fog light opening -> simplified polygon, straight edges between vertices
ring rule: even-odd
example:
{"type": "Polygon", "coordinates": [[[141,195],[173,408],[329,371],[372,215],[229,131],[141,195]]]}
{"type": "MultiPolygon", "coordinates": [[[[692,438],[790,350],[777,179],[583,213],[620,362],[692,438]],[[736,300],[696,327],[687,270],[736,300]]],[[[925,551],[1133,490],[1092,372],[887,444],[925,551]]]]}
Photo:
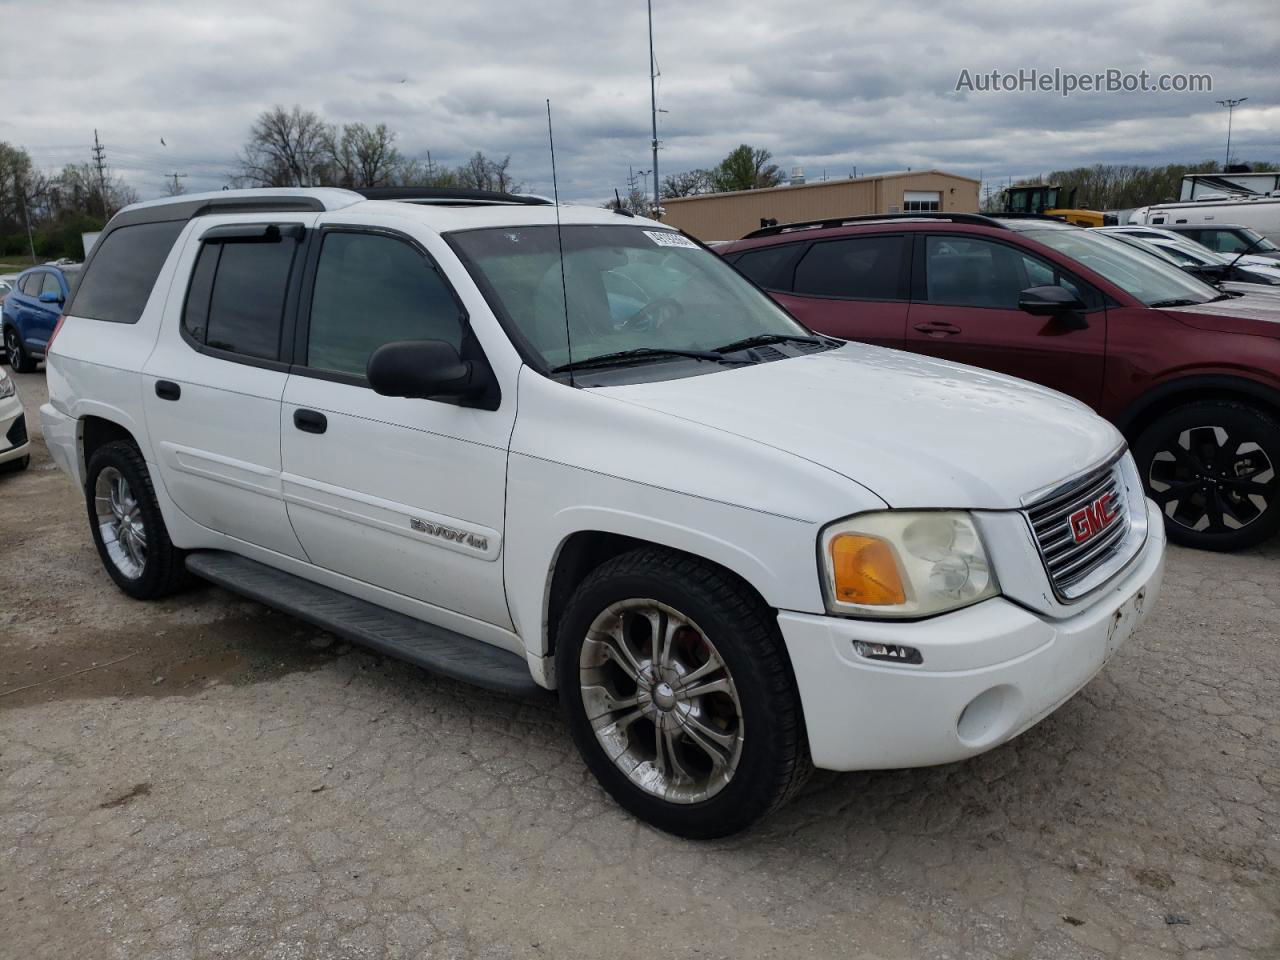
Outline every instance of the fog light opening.
{"type": "Polygon", "coordinates": [[[919,650],[908,646],[866,642],[854,639],[853,644],[856,653],[860,656],[870,660],[895,663],[903,663],[917,665],[922,663],[923,659],[919,650]]]}
{"type": "Polygon", "coordinates": [[[1008,734],[1019,717],[1022,697],[1016,688],[1008,685],[999,685],[985,691],[973,699],[963,710],[957,721],[957,735],[962,742],[971,747],[984,746],[995,742],[1008,734]]]}

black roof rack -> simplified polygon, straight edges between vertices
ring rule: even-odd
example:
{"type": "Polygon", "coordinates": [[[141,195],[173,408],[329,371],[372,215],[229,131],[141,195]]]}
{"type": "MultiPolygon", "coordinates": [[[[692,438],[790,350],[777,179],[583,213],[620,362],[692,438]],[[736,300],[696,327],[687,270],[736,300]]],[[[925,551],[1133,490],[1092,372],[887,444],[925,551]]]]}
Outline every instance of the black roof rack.
{"type": "Polygon", "coordinates": [[[383,200],[430,204],[457,205],[495,204],[546,205],[550,203],[546,198],[486,190],[425,186],[417,187],[416,186],[359,188],[354,191],[371,200],[383,200]]]}
{"type": "Polygon", "coordinates": [[[775,235],[795,231],[838,227],[857,223],[889,221],[937,220],[1007,229],[1003,224],[989,216],[979,214],[934,212],[907,212],[909,213],[863,215],[779,224],[761,228],[744,235],[743,239],[748,239],[775,235]]]}

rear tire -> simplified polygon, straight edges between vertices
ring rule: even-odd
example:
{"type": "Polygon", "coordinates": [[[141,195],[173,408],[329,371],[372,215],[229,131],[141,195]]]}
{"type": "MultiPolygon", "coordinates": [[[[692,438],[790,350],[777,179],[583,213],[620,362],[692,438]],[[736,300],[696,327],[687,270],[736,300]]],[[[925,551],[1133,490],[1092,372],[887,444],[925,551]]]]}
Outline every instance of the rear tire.
{"type": "Polygon", "coordinates": [[[86,473],[85,495],[92,535],[104,567],[120,589],[135,599],[148,600],[163,597],[181,588],[187,581],[183,552],[174,547],[168,535],[145,462],[137,448],[131,442],[117,441],[100,446],[90,458],[86,473]]]}
{"type": "Polygon", "coordinates": [[[619,804],[639,818],[670,833],[697,839],[720,837],[740,831],[787,802],[802,786],[812,769],[799,696],[774,613],[740,581],[719,568],[696,558],[657,548],[642,548],[612,559],[593,571],[574,593],[559,621],[556,664],[560,696],[571,734],[589,769],[619,804]]]}
{"type": "Polygon", "coordinates": [[[37,370],[37,362],[27,353],[15,328],[8,326],[4,332],[4,343],[9,364],[16,373],[29,373],[37,370]]]}
{"type": "Polygon", "coordinates": [[[1233,400],[1214,400],[1191,403],[1163,415],[1144,430],[1135,444],[1134,453],[1146,490],[1162,511],[1169,539],[1184,546],[1228,552],[1257,544],[1280,532],[1280,424],[1266,412],[1233,400]]]}

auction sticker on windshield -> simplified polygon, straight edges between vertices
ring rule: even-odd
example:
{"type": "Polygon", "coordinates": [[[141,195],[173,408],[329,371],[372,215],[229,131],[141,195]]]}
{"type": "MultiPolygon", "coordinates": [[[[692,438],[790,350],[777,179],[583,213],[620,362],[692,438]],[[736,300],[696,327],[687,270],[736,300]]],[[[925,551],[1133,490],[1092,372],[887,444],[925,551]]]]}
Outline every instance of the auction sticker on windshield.
{"type": "Polygon", "coordinates": [[[671,231],[642,231],[659,246],[676,247],[684,247],[697,249],[698,245],[687,237],[671,231]]]}

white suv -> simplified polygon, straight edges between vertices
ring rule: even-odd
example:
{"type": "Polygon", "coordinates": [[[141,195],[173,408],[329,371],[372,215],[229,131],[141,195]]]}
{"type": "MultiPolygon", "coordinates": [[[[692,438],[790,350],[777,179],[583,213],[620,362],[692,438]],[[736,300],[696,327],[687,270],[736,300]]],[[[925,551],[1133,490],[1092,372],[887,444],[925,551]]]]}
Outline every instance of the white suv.
{"type": "Polygon", "coordinates": [[[510,693],[558,690],[572,735],[587,764],[616,800],[645,820],[685,836],[708,837],[740,830],[793,795],[812,765],[843,771],[957,761],[1011,739],[1058,707],[1093,677],[1154,604],[1163,569],[1164,529],[1117,431],[1071,398],[998,374],[811,334],[712,252],[658,222],[530,198],[406,190],[372,199],[344,190],[235,191],[137,204],[116,215],[99,239],[49,352],[44,436],[55,459],[85,493],[94,538],[108,572],[126,593],[146,600],[175,590],[189,572],[430,670],[510,693]]]}

